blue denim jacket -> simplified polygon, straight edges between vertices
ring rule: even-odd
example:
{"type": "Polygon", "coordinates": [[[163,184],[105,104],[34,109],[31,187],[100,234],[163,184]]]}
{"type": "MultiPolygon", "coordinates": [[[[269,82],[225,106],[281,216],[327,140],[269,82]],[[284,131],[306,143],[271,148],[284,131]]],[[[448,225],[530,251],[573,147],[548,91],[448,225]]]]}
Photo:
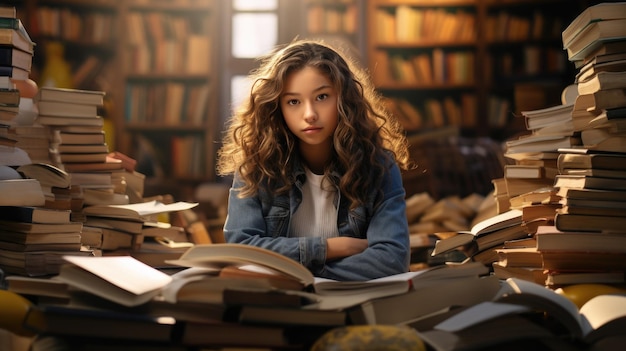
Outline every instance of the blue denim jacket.
{"type": "Polygon", "coordinates": [[[315,276],[339,280],[367,280],[408,271],[410,256],[408,225],[406,217],[405,193],[399,168],[395,163],[391,165],[379,189],[369,189],[368,204],[349,211],[349,201],[340,195],[337,221],[339,236],[347,236],[368,239],[368,248],[361,253],[341,259],[325,262],[326,252],[326,240],[319,237],[289,237],[290,221],[302,199],[302,184],[306,179],[304,169],[297,161],[294,168],[296,182],[288,194],[272,196],[261,189],[255,197],[239,198],[237,188],[242,186],[236,175],[229,193],[228,214],[224,228],[226,242],[248,244],[272,250],[293,259],[307,267],[315,276]]]}

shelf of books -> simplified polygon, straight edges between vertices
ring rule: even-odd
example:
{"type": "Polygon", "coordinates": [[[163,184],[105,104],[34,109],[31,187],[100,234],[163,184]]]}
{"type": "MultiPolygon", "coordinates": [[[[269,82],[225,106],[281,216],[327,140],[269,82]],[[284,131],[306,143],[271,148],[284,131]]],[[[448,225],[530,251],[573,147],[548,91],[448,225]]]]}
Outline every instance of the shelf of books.
{"type": "MultiPolygon", "coordinates": [[[[388,100],[390,107],[400,118],[409,133],[451,126],[457,127],[466,135],[490,135],[502,140],[509,136],[502,131],[513,120],[513,112],[518,110],[516,94],[546,90],[541,105],[553,101],[557,104],[568,66],[560,40],[560,33],[578,9],[570,7],[565,11],[563,1],[540,2],[532,0],[510,1],[505,2],[465,0],[425,1],[398,1],[369,1],[367,11],[369,27],[368,42],[369,67],[377,87],[388,100]]],[[[532,102],[535,97],[525,97],[532,102]]]]}
{"type": "Polygon", "coordinates": [[[351,55],[362,59],[365,55],[365,32],[360,28],[364,28],[363,23],[365,11],[365,0],[343,0],[339,1],[319,0],[308,0],[302,2],[303,13],[306,14],[306,21],[302,22],[304,27],[303,30],[309,37],[322,38],[327,40],[338,41],[341,47],[348,49],[351,55]]]}
{"type": "Polygon", "coordinates": [[[386,98],[394,113],[400,117],[406,129],[410,132],[453,125],[464,128],[474,128],[476,124],[476,19],[477,14],[475,1],[447,1],[434,3],[425,1],[373,1],[369,3],[368,13],[370,26],[369,33],[369,65],[376,85],[386,98]]]}
{"type": "Polygon", "coordinates": [[[35,6],[33,10],[26,8],[26,25],[32,38],[37,43],[33,59],[35,68],[30,77],[43,84],[48,74],[45,66],[50,60],[52,54],[50,45],[60,45],[64,48],[62,55],[70,68],[71,80],[64,84],[66,88],[102,90],[110,91],[113,86],[109,69],[114,66],[115,58],[116,43],[119,37],[118,30],[118,7],[115,2],[104,0],[91,2],[39,0],[35,2],[27,2],[27,6],[35,6]]]}
{"type": "Polygon", "coordinates": [[[168,179],[207,180],[214,177],[212,157],[216,138],[210,106],[215,104],[213,67],[214,59],[213,42],[217,13],[211,0],[203,0],[174,5],[157,1],[130,2],[123,8],[123,21],[124,31],[129,34],[120,42],[121,62],[124,71],[123,78],[124,103],[120,113],[127,137],[122,150],[137,155],[146,151],[146,144],[152,153],[151,158],[162,171],[160,175],[168,179]]]}

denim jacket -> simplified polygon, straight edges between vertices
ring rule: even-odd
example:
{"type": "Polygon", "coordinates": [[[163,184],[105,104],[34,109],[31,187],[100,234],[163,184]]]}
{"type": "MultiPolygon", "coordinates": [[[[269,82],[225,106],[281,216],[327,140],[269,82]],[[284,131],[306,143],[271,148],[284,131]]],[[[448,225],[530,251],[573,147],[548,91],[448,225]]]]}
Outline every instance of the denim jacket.
{"type": "Polygon", "coordinates": [[[379,189],[369,189],[368,203],[353,210],[349,210],[349,201],[339,193],[337,223],[339,236],[345,236],[368,239],[368,248],[361,253],[341,259],[326,262],[326,240],[319,237],[289,237],[290,222],[302,199],[302,185],[306,180],[304,169],[298,161],[294,165],[295,182],[288,194],[272,196],[262,189],[254,197],[238,198],[238,189],[242,182],[235,176],[229,193],[228,214],[224,228],[226,242],[248,244],[272,250],[295,260],[308,268],[315,276],[339,280],[367,280],[408,271],[410,255],[408,227],[406,212],[405,193],[399,168],[395,163],[390,165],[379,189]]]}

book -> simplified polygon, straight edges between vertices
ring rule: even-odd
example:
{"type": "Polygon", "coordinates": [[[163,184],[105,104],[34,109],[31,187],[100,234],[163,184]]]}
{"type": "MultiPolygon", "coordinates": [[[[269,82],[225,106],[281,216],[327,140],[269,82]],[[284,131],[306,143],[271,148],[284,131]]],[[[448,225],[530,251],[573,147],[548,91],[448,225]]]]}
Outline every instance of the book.
{"type": "Polygon", "coordinates": [[[90,153],[108,153],[109,149],[108,145],[104,143],[98,144],[66,144],[50,143],[50,149],[62,154],[90,153]]]}
{"type": "Polygon", "coordinates": [[[561,148],[566,148],[581,144],[580,137],[565,135],[545,135],[529,134],[505,142],[506,150],[506,154],[526,153],[537,152],[546,152],[555,151],[561,148]]]}
{"type": "Polygon", "coordinates": [[[60,129],[56,129],[52,131],[52,135],[50,138],[51,143],[66,144],[102,144],[106,143],[105,132],[99,128],[99,130],[95,131],[85,132],[81,132],[67,131],[60,129]]]}
{"type": "Polygon", "coordinates": [[[568,200],[573,199],[581,200],[602,201],[626,201],[626,192],[610,190],[590,189],[564,188],[559,188],[556,194],[561,197],[568,200]]]}
{"type": "Polygon", "coordinates": [[[526,178],[533,179],[544,178],[546,172],[544,166],[538,165],[528,165],[516,164],[514,165],[508,164],[504,166],[504,177],[509,178],[526,178]]]}
{"type": "Polygon", "coordinates": [[[0,220],[10,220],[20,222],[43,223],[65,223],[70,222],[70,218],[71,210],[61,210],[49,209],[44,207],[26,206],[0,206],[0,220]]]}
{"type": "Polygon", "coordinates": [[[52,223],[19,222],[8,220],[0,220],[0,226],[5,230],[7,230],[22,233],[31,233],[35,234],[52,233],[68,233],[75,232],[80,233],[83,223],[81,222],[52,223]]]}
{"type": "Polygon", "coordinates": [[[562,231],[582,231],[601,232],[605,231],[614,232],[623,232],[626,225],[626,217],[619,215],[594,215],[582,214],[562,213],[558,212],[555,217],[555,226],[562,231]]]}
{"type": "MultiPolygon", "coordinates": [[[[0,232],[2,235],[0,241],[7,243],[9,242],[13,243],[22,244],[80,244],[78,245],[70,245],[69,247],[77,250],[80,249],[81,239],[80,232],[36,233],[37,234],[30,233],[16,232],[3,229],[0,232]]],[[[30,252],[34,250],[26,250],[30,252]]]]}
{"type": "MultiPolygon", "coordinates": [[[[29,71],[26,70],[18,67],[12,66],[0,66],[0,76],[4,76],[9,77],[16,80],[25,80],[29,79],[29,75],[30,75],[29,71]]],[[[2,30],[4,29],[0,29],[0,33],[2,30]]],[[[8,105],[11,106],[13,105],[8,105]]]]}
{"type": "Polygon", "coordinates": [[[96,254],[93,250],[80,247],[80,250],[69,250],[65,251],[57,250],[33,251],[18,251],[0,250],[0,267],[7,275],[18,275],[34,277],[48,276],[57,275],[64,262],[63,257],[68,256],[92,257],[96,254]]]}
{"type": "Polygon", "coordinates": [[[60,168],[48,163],[29,163],[17,167],[17,171],[21,173],[24,177],[38,180],[42,186],[50,187],[65,188],[69,187],[71,183],[70,177],[68,173],[60,168]]]}
{"type": "Polygon", "coordinates": [[[610,252],[626,252],[626,245],[623,244],[626,240],[626,236],[621,233],[601,233],[578,231],[561,231],[555,226],[541,226],[538,230],[535,236],[536,240],[536,248],[540,251],[587,251],[610,252]]]}
{"type": "Polygon", "coordinates": [[[626,254],[617,252],[568,251],[540,251],[535,247],[529,248],[504,248],[496,249],[498,256],[497,263],[502,266],[507,267],[534,267],[548,270],[563,271],[608,270],[623,270],[626,266],[624,262],[626,254]]]}
{"type": "Polygon", "coordinates": [[[521,313],[527,310],[523,307],[499,304],[501,309],[511,313],[493,319],[476,317],[478,313],[477,308],[488,311],[494,303],[490,301],[479,303],[478,307],[458,308],[451,311],[451,316],[446,319],[447,315],[431,317],[435,322],[425,321],[427,327],[418,327],[418,336],[427,345],[429,350],[440,351],[467,350],[490,350],[501,349],[505,350],[522,349],[553,350],[564,350],[575,349],[573,343],[565,339],[557,338],[548,329],[521,313]],[[459,318],[475,318],[475,323],[466,323],[459,327],[454,324],[459,318]],[[449,324],[453,325],[454,329],[449,331],[449,324]],[[456,314],[461,315],[455,319],[456,314]]]}
{"type": "Polygon", "coordinates": [[[562,172],[566,169],[578,169],[593,168],[613,170],[626,170],[626,154],[611,153],[593,154],[585,154],[561,153],[557,160],[557,166],[560,172],[562,172]]]}
{"type": "Polygon", "coordinates": [[[622,2],[606,2],[587,7],[577,16],[573,19],[561,33],[562,41],[565,47],[571,42],[573,38],[580,34],[586,27],[595,22],[602,21],[606,21],[626,18],[626,3],[622,2]]]}
{"type": "MultiPolygon", "coordinates": [[[[619,333],[620,327],[626,322],[625,313],[626,295],[621,294],[604,294],[593,297],[579,307],[564,295],[559,294],[538,284],[512,278],[506,280],[502,289],[494,299],[494,301],[518,305],[541,311],[553,318],[564,327],[567,332],[565,336],[590,344],[613,333],[619,333]]],[[[482,318],[492,318],[502,314],[502,310],[486,310],[476,306],[474,312],[482,311],[482,318]]],[[[472,323],[468,318],[463,320],[472,323]]]]}
{"type": "Polygon", "coordinates": [[[14,66],[22,69],[27,71],[31,71],[33,57],[30,53],[8,46],[0,46],[0,66],[14,66]]]}
{"type": "Polygon", "coordinates": [[[173,341],[173,335],[177,321],[173,317],[160,316],[156,317],[148,314],[125,312],[114,310],[87,308],[51,304],[47,304],[35,308],[28,312],[24,320],[24,327],[36,333],[69,337],[119,341],[128,340],[148,342],[163,342],[168,343],[173,341]],[[40,322],[42,317],[46,323],[40,322]]]}
{"type": "Polygon", "coordinates": [[[314,326],[335,327],[347,324],[347,312],[344,310],[328,310],[297,308],[280,307],[274,306],[261,306],[248,304],[244,304],[235,307],[231,307],[226,313],[226,321],[245,324],[270,325],[303,326],[314,326]]]}
{"type": "Polygon", "coordinates": [[[105,91],[99,91],[53,87],[44,86],[39,89],[37,94],[33,98],[33,102],[37,103],[41,101],[50,101],[84,105],[91,105],[100,106],[104,104],[105,91]]]}
{"type": "Polygon", "coordinates": [[[0,104],[2,105],[15,106],[19,106],[20,100],[20,91],[16,89],[10,88],[0,88],[0,104]]]}
{"type": "Polygon", "coordinates": [[[575,61],[583,59],[589,55],[592,51],[599,47],[602,42],[621,40],[625,38],[623,28],[626,23],[626,18],[617,19],[608,21],[599,21],[593,22],[588,25],[565,46],[569,61],[575,61]]]}
{"type": "Polygon", "coordinates": [[[601,90],[613,89],[626,88],[625,77],[626,79],[626,71],[619,71],[613,72],[606,71],[602,72],[599,72],[585,81],[577,83],[579,94],[591,94],[597,92],[601,90]]]}
{"type": "Polygon", "coordinates": [[[58,279],[77,289],[96,295],[125,306],[136,306],[147,302],[159,294],[164,286],[172,281],[172,277],[143,263],[129,256],[75,257],[77,256],[64,256],[63,259],[69,264],[65,264],[60,268],[58,279]]]}
{"type": "Polygon", "coordinates": [[[0,205],[5,206],[43,206],[45,203],[45,196],[40,183],[35,179],[2,179],[0,182],[0,191],[3,195],[0,199],[0,205]]]}
{"type": "Polygon", "coordinates": [[[105,163],[108,152],[101,152],[99,153],[58,153],[53,156],[53,160],[60,164],[73,163],[105,163]]]}
{"type": "Polygon", "coordinates": [[[28,53],[33,54],[34,50],[35,43],[31,40],[28,34],[21,21],[22,20],[18,20],[18,29],[10,28],[0,28],[0,44],[3,45],[12,46],[21,50],[28,53]]]}
{"type": "Polygon", "coordinates": [[[623,179],[615,178],[609,178],[580,175],[569,175],[561,174],[556,176],[554,183],[554,187],[559,188],[593,189],[606,190],[626,190],[626,183],[624,183],[623,179]]]}
{"type": "Polygon", "coordinates": [[[521,111],[520,113],[524,120],[528,130],[538,130],[538,129],[556,124],[561,124],[571,119],[571,112],[574,106],[574,102],[570,102],[572,103],[556,105],[536,110],[521,111]]]}
{"type": "Polygon", "coordinates": [[[624,270],[606,270],[602,271],[592,271],[570,272],[547,271],[544,284],[549,287],[565,286],[579,284],[622,284],[626,283],[625,274],[624,270]]]}
{"type": "Polygon", "coordinates": [[[78,118],[92,118],[98,116],[98,105],[86,105],[69,102],[39,100],[37,103],[38,110],[40,115],[47,116],[73,117],[78,118]]]}
{"type": "Polygon", "coordinates": [[[350,324],[361,325],[386,324],[404,324],[444,310],[454,306],[470,306],[480,302],[492,299],[499,289],[498,279],[494,276],[470,277],[447,280],[442,281],[438,284],[397,295],[368,300],[349,309],[348,313],[350,324]]]}
{"type": "Polygon", "coordinates": [[[44,296],[61,298],[65,299],[69,297],[68,285],[65,283],[57,279],[56,276],[48,277],[30,277],[13,275],[6,277],[7,286],[7,290],[21,294],[31,296],[44,296]]]}
{"type": "MultiPolygon", "coordinates": [[[[580,68],[578,72],[575,77],[576,82],[579,83],[585,82],[601,72],[618,72],[626,70],[626,59],[607,60],[610,56],[603,55],[599,57],[595,57],[590,61],[580,68]]],[[[621,55],[626,57],[626,49],[621,55]]]]}
{"type": "Polygon", "coordinates": [[[104,119],[99,116],[86,116],[82,117],[70,116],[51,116],[39,114],[36,119],[37,123],[47,126],[53,126],[54,128],[74,126],[86,126],[97,127],[104,128],[104,119]]]}
{"type": "Polygon", "coordinates": [[[605,109],[613,109],[623,107],[626,105],[626,89],[618,88],[614,89],[610,89],[600,90],[594,93],[588,94],[582,94],[577,97],[576,103],[579,109],[586,111],[597,111],[605,109]]]}
{"type": "Polygon", "coordinates": [[[527,235],[520,226],[522,222],[522,211],[513,209],[497,215],[488,218],[476,224],[468,231],[460,231],[451,236],[436,241],[431,255],[434,256],[448,252],[452,250],[464,248],[471,244],[475,244],[478,251],[494,246],[514,237],[521,237],[527,235]]]}
{"type": "Polygon", "coordinates": [[[564,205],[556,212],[562,214],[586,215],[599,216],[616,216],[614,217],[626,216],[626,202],[610,201],[600,202],[602,201],[585,200],[581,201],[574,199],[565,199],[560,202],[564,205]]]}
{"type": "Polygon", "coordinates": [[[286,286],[275,284],[275,281],[258,276],[239,276],[223,275],[221,270],[208,268],[192,267],[172,274],[172,282],[163,288],[160,296],[164,301],[174,304],[185,302],[225,305],[240,305],[244,304],[292,307],[300,307],[315,300],[310,297],[285,290],[286,286]]]}
{"type": "Polygon", "coordinates": [[[64,164],[63,169],[67,172],[82,172],[103,171],[122,170],[122,162],[119,160],[115,160],[107,157],[105,162],[86,163],[82,163],[64,164]]]}
{"type": "Polygon", "coordinates": [[[93,216],[87,216],[84,222],[84,224],[92,227],[96,227],[105,229],[109,229],[122,231],[130,234],[134,234],[138,235],[141,234],[144,225],[143,221],[113,218],[93,216]]]}
{"type": "Polygon", "coordinates": [[[144,221],[155,221],[155,215],[176,211],[182,211],[194,208],[199,203],[181,202],[181,201],[168,204],[155,200],[145,202],[122,205],[96,205],[86,206],[83,210],[83,214],[91,216],[108,217],[122,219],[144,221]]]}

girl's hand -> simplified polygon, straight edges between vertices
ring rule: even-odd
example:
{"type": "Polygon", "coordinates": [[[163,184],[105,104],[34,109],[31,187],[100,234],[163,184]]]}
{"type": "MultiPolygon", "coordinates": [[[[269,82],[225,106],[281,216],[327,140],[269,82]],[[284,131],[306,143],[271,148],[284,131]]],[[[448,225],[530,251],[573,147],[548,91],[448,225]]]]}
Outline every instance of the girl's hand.
{"type": "Polygon", "coordinates": [[[346,257],[354,255],[363,252],[368,246],[367,239],[361,239],[349,237],[334,237],[326,240],[327,244],[327,251],[326,260],[329,261],[346,257]]]}

